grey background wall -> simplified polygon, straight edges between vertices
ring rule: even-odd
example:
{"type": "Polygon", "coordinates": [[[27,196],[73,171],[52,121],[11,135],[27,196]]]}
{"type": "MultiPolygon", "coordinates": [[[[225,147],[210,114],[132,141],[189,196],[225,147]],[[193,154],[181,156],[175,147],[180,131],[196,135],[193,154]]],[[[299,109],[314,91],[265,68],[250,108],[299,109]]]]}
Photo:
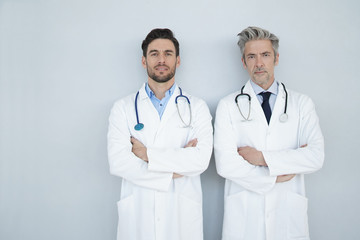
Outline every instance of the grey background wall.
{"type": "MultiPolygon", "coordinates": [[[[107,119],[113,101],[137,90],[146,79],[146,74],[141,65],[141,41],[153,27],[171,27],[180,42],[182,62],[175,79],[188,92],[206,100],[213,115],[220,98],[240,88],[248,78],[241,66],[240,54],[236,45],[238,32],[250,25],[260,26],[270,30],[280,36],[280,62],[276,70],[276,78],[284,82],[288,88],[310,95],[316,104],[326,142],[326,161],[323,170],[306,177],[312,240],[358,239],[360,234],[359,139],[359,109],[360,3],[355,0],[251,1],[235,0],[182,1],[164,0],[141,1],[103,0],[0,0],[0,240],[40,240],[38,239],[66,240],[108,240],[115,239],[117,219],[116,201],[119,197],[121,179],[109,175],[106,148],[107,119]]],[[[209,168],[202,176],[204,203],[204,224],[205,240],[219,240],[221,235],[224,180],[216,175],[213,157],[209,168]]]]}

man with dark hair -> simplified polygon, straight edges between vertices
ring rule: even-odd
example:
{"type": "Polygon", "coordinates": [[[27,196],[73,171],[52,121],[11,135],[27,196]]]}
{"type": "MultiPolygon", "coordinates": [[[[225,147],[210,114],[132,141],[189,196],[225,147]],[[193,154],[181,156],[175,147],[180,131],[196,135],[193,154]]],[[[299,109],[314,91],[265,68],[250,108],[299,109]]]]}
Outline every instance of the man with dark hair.
{"type": "Polygon", "coordinates": [[[179,48],[179,44],[177,40],[170,29],[155,29],[151,31],[143,41],[142,44],[143,56],[146,57],[148,48],[148,46],[153,40],[160,39],[167,39],[171,41],[174,45],[176,54],[176,57],[180,55],[179,48]]]}
{"type": "Polygon", "coordinates": [[[296,239],[309,240],[307,213],[307,199],[305,195],[304,175],[315,172],[321,168],[324,160],[324,142],[314,104],[308,96],[286,89],[284,84],[275,79],[274,70],[279,61],[279,55],[278,50],[279,40],[275,35],[264,29],[257,27],[248,27],[239,34],[240,38],[238,42],[242,56],[243,66],[247,71],[251,79],[240,90],[225,97],[219,102],[216,113],[214,145],[216,165],[218,173],[226,179],[224,195],[224,214],[222,240],[281,240],[296,239]]]}
{"type": "Polygon", "coordinates": [[[170,29],[154,29],[147,36],[142,44],[143,53],[142,64],[147,71],[148,79],[138,92],[121,99],[114,104],[109,119],[108,142],[108,154],[111,174],[122,177],[121,195],[118,204],[119,223],[117,240],[203,240],[202,205],[202,195],[200,175],[208,166],[212,151],[213,144],[211,117],[208,107],[204,101],[186,93],[175,83],[175,72],[180,63],[179,44],[170,29]]]}

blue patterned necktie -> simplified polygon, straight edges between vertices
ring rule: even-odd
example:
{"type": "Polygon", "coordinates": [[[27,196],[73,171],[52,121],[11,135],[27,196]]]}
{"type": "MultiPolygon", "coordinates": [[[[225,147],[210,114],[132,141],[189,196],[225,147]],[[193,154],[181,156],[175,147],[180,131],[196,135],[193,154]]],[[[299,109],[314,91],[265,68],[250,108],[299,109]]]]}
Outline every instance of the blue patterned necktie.
{"type": "Polygon", "coordinates": [[[271,109],[269,104],[269,100],[271,93],[272,92],[263,92],[258,94],[263,97],[262,107],[268,123],[269,124],[271,116],[271,109]]]}

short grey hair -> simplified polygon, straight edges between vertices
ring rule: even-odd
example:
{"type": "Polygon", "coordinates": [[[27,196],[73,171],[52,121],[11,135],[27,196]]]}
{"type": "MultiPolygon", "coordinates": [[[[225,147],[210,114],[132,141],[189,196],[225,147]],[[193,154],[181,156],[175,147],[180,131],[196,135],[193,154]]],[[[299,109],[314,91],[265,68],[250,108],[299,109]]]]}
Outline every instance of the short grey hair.
{"type": "Polygon", "coordinates": [[[250,26],[238,34],[239,38],[238,45],[240,47],[241,55],[242,53],[242,57],[245,61],[245,58],[244,53],[245,45],[248,41],[255,40],[270,40],[272,44],[272,47],[274,51],[275,58],[276,60],[276,55],[278,54],[279,42],[279,41],[278,37],[266,30],[258,27],[252,27],[250,26]]]}

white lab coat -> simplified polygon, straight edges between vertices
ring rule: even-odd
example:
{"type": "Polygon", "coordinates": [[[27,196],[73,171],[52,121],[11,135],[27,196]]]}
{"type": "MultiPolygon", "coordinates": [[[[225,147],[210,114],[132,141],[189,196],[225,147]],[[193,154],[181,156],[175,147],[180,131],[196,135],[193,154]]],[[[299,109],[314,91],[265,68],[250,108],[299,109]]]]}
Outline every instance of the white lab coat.
{"type": "MultiPolygon", "coordinates": [[[[309,240],[307,213],[307,199],[305,195],[304,174],[315,172],[322,167],[324,158],[324,142],[314,105],[310,98],[304,95],[288,90],[288,104],[287,109],[288,121],[284,123],[279,121],[280,115],[284,112],[285,96],[283,86],[279,83],[279,89],[269,125],[268,125],[261,106],[250,83],[248,81],[244,89],[244,93],[248,93],[252,99],[250,121],[244,121],[235,103],[235,97],[240,91],[230,94],[219,102],[216,113],[214,147],[217,172],[226,179],[224,194],[224,216],[222,240],[229,240],[309,240]],[[250,164],[237,153],[237,147],[250,146],[262,152],[269,167],[255,166],[250,164]],[[275,183],[277,175],[297,174],[292,180],[284,183],[275,183]],[[306,143],[307,147],[299,148],[306,143]]],[[[245,116],[247,116],[249,107],[247,98],[239,98],[239,105],[245,116]]]]}
{"type": "MultiPolygon", "coordinates": [[[[185,128],[179,117],[175,103],[175,97],[181,94],[177,86],[166,107],[161,120],[157,111],[146,93],[144,84],[139,91],[138,104],[139,121],[144,124],[144,128],[139,131],[133,130],[136,124],[135,103],[135,93],[116,102],[113,107],[109,119],[108,142],[108,154],[111,174],[122,177],[121,196],[118,205],[119,220],[117,240],[203,240],[202,212],[202,194],[200,178],[200,174],[207,169],[212,152],[213,132],[210,113],[205,101],[182,92],[190,99],[192,112],[192,128],[185,128]],[[148,163],[136,157],[131,150],[130,135],[141,141],[147,147],[148,163]],[[196,147],[183,148],[193,138],[199,139],[196,147]],[[173,179],[173,172],[183,175],[184,177],[173,179]]],[[[179,107],[185,122],[189,121],[189,109],[183,98],[178,98],[179,107]]]]}

